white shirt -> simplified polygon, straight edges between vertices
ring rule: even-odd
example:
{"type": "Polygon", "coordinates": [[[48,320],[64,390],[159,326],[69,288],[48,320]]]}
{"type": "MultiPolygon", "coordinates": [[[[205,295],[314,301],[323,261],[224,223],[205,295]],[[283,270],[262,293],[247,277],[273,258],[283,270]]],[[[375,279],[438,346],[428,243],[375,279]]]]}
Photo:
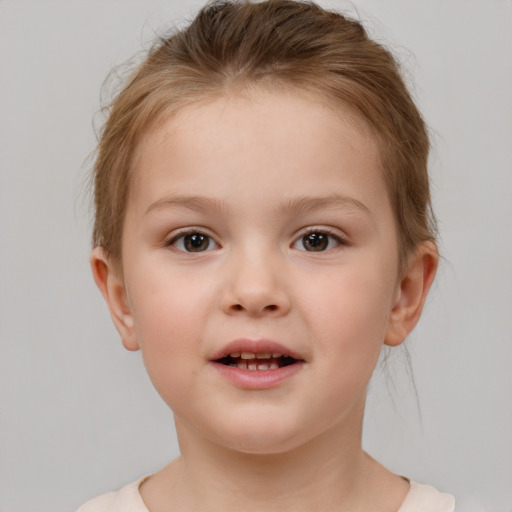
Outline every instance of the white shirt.
{"type": "MultiPolygon", "coordinates": [[[[143,501],[138,488],[147,476],[137,481],[127,485],[116,492],[111,492],[100,496],[89,501],[80,507],[77,512],[149,512],[143,501]]],[[[410,483],[410,489],[404,501],[397,512],[455,512],[455,501],[452,495],[438,492],[433,486],[419,484],[412,481],[410,483]]]]}

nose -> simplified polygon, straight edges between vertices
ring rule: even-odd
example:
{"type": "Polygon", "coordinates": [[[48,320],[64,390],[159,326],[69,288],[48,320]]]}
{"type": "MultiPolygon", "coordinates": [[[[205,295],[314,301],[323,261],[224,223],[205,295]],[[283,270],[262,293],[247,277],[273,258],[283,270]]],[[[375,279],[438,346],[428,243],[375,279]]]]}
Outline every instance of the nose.
{"type": "Polygon", "coordinates": [[[231,315],[245,315],[256,318],[264,316],[279,317],[287,314],[290,309],[290,300],[284,282],[283,268],[274,258],[262,255],[241,255],[235,260],[227,261],[226,284],[222,299],[222,308],[225,313],[231,315]]]}

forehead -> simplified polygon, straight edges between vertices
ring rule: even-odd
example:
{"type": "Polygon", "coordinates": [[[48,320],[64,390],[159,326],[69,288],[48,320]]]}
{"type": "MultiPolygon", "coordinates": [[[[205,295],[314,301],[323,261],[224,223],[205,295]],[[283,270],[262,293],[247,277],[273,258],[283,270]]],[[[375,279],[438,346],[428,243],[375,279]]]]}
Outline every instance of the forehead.
{"type": "Polygon", "coordinates": [[[267,91],[253,91],[249,94],[232,94],[188,106],[162,122],[144,138],[136,152],[132,168],[129,208],[136,202],[140,208],[166,194],[192,194],[215,196],[236,188],[242,194],[264,196],[271,200],[288,196],[312,194],[324,195],[335,182],[341,188],[336,192],[379,197],[384,189],[383,179],[376,140],[362,121],[348,108],[334,108],[307,95],[284,91],[271,93],[267,91]]]}

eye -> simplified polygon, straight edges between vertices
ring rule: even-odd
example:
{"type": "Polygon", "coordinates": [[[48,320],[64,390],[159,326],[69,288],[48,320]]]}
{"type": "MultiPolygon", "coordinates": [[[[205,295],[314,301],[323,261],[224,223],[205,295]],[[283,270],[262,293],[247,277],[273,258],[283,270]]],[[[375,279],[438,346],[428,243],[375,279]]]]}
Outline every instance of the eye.
{"type": "Polygon", "coordinates": [[[310,231],[297,240],[292,246],[295,249],[313,252],[323,252],[335,248],[345,243],[340,238],[328,232],[319,230],[317,231],[310,231]]]}
{"type": "Polygon", "coordinates": [[[190,232],[184,234],[178,235],[169,242],[169,245],[173,246],[177,249],[184,252],[205,252],[214,249],[218,247],[217,243],[209,236],[199,232],[190,232]]]}

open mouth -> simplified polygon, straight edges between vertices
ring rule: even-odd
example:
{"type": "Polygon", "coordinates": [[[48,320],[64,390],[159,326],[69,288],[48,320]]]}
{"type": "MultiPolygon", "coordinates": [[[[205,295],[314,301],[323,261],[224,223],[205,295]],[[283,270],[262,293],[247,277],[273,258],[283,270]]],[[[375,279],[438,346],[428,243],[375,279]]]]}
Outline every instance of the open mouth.
{"type": "Polygon", "coordinates": [[[215,362],[228,366],[237,368],[243,370],[272,370],[291,365],[299,361],[299,360],[287,355],[278,353],[261,353],[235,352],[216,360],[215,362]]]}

